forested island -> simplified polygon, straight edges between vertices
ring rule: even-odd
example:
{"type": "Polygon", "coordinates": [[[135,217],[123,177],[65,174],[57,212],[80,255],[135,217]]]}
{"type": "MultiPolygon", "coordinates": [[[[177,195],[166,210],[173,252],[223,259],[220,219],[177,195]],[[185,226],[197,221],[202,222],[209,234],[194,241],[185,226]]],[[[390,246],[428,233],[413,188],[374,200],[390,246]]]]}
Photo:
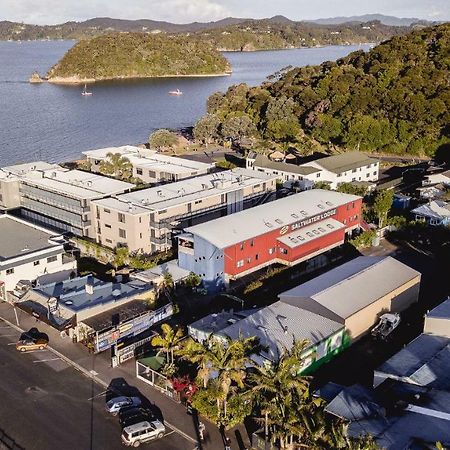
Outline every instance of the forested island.
{"type": "Polygon", "coordinates": [[[211,45],[194,38],[178,37],[170,37],[162,35],[151,35],[140,33],[113,33],[81,41],[69,50],[64,56],[47,74],[46,78],[49,82],[70,83],[88,82],[111,79],[182,76],[205,76],[224,75],[231,70],[228,61],[211,45]]]}
{"type": "Polygon", "coordinates": [[[320,65],[282,71],[258,87],[250,87],[244,84],[231,87],[226,93],[215,93],[207,101],[207,114],[197,124],[194,130],[196,138],[207,142],[252,139],[256,150],[261,142],[261,148],[291,146],[304,153],[316,150],[357,149],[364,151],[433,156],[438,149],[450,148],[450,88],[449,84],[450,54],[450,24],[447,23],[395,37],[377,46],[368,52],[356,51],[335,62],[326,62],[320,65]]]}

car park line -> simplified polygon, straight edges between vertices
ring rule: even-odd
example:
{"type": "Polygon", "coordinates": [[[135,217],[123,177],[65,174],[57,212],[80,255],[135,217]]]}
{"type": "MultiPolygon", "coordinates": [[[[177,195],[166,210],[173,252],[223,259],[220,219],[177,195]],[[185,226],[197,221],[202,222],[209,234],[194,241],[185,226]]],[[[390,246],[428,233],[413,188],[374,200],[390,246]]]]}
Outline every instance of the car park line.
{"type": "Polygon", "coordinates": [[[58,357],[56,358],[47,359],[41,360],[34,360],[33,363],[37,363],[48,362],[53,361],[60,360],[62,359],[58,357]]]}

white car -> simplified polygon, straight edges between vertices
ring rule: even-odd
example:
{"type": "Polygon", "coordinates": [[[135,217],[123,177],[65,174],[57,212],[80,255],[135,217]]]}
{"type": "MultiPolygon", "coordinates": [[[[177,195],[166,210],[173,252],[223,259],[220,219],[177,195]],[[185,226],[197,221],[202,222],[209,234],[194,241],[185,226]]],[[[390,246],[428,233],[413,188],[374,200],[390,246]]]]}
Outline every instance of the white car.
{"type": "Polygon", "coordinates": [[[122,443],[128,446],[138,447],[141,443],[145,443],[155,439],[159,439],[163,437],[165,433],[165,427],[158,419],[153,421],[144,421],[124,428],[121,437],[122,443]]]}
{"type": "Polygon", "coordinates": [[[110,413],[115,416],[119,413],[122,408],[127,407],[132,407],[130,406],[136,407],[141,405],[141,399],[138,397],[132,397],[120,396],[109,400],[106,404],[106,410],[110,413]]]}

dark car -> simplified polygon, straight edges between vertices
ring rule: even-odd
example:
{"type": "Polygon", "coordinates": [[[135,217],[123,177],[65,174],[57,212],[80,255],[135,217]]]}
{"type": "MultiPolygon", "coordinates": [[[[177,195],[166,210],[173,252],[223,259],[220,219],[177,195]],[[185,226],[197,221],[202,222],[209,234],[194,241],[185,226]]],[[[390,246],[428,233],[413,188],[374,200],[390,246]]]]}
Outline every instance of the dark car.
{"type": "Polygon", "coordinates": [[[128,409],[120,412],[119,417],[120,423],[122,427],[126,427],[140,422],[147,421],[152,422],[155,418],[153,414],[149,409],[143,408],[128,408],[128,409]]]}

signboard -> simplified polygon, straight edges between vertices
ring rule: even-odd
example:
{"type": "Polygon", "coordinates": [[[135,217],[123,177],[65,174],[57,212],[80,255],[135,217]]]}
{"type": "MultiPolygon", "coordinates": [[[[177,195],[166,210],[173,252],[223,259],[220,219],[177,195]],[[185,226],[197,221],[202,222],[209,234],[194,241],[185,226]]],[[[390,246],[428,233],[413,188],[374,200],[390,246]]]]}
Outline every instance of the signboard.
{"type": "Polygon", "coordinates": [[[49,314],[53,314],[57,311],[58,307],[58,302],[57,298],[53,297],[50,297],[48,300],[48,308],[49,314]]]}
{"type": "Polygon", "coordinates": [[[155,311],[149,311],[139,316],[119,324],[115,327],[101,333],[96,332],[95,345],[95,352],[100,352],[109,348],[123,338],[129,336],[136,336],[149,328],[153,325],[173,315],[173,308],[172,304],[169,304],[155,311]]]}
{"type": "Polygon", "coordinates": [[[304,227],[320,221],[335,215],[337,211],[335,208],[331,210],[327,211],[312,217],[307,218],[296,222],[290,225],[283,226],[280,230],[280,235],[284,235],[289,231],[293,231],[304,227]]]}

